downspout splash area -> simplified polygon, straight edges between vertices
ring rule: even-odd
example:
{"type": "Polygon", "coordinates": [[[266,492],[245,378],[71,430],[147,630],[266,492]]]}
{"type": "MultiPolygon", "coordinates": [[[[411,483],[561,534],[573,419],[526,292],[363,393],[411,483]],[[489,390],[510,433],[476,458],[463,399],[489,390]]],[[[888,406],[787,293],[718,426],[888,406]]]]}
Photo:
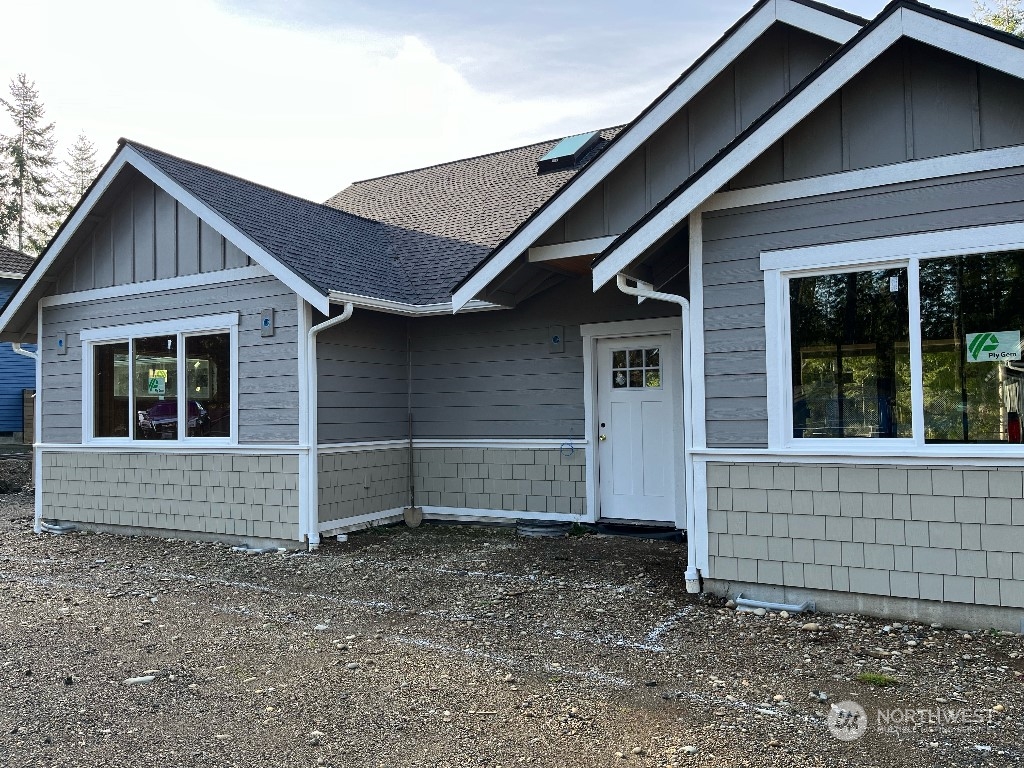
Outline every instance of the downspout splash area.
{"type": "MultiPolygon", "coordinates": [[[[691,453],[692,439],[692,419],[693,409],[690,395],[691,389],[684,380],[682,390],[683,441],[687,553],[687,567],[684,578],[687,592],[693,594],[701,592],[700,573],[696,566],[697,558],[696,533],[696,514],[693,491],[694,473],[691,453]]],[[[688,299],[680,295],[660,292],[653,290],[653,285],[633,279],[635,285],[631,286],[628,281],[632,279],[620,273],[616,277],[616,285],[621,292],[638,298],[638,300],[649,299],[674,303],[681,307],[682,319],[682,355],[684,366],[689,367],[690,359],[690,307],[688,299]]]]}
{"type": "Polygon", "coordinates": [[[308,395],[306,412],[302,416],[306,421],[306,435],[308,436],[310,457],[307,463],[307,476],[301,479],[307,486],[307,503],[300,513],[300,536],[304,534],[310,551],[317,549],[320,543],[319,522],[318,412],[318,365],[316,339],[319,333],[349,320],[352,316],[354,309],[352,302],[345,302],[342,313],[310,328],[307,333],[306,346],[307,350],[306,383],[308,395]]]}

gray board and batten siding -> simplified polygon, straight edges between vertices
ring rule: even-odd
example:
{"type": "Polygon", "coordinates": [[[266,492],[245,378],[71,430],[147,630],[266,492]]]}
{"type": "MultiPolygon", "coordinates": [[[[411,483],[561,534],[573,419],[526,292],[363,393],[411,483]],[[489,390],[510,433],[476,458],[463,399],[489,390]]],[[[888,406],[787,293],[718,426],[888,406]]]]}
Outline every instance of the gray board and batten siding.
{"type": "Polygon", "coordinates": [[[248,266],[252,263],[247,255],[162,189],[133,169],[126,169],[118,177],[109,209],[98,213],[101,217],[93,226],[75,233],[73,242],[70,247],[72,263],[65,267],[58,278],[56,293],[62,294],[248,266]]]}
{"type": "Polygon", "coordinates": [[[837,43],[780,23],[774,25],[749,46],[733,63],[695,95],[693,99],[537,241],[539,246],[620,234],[656,205],[815,69],[839,47],[837,43]]]}
{"type": "MultiPolygon", "coordinates": [[[[419,318],[408,321],[411,334],[413,437],[420,439],[557,438],[584,437],[583,348],[580,324],[671,316],[679,312],[674,305],[651,301],[641,305],[612,286],[593,294],[586,279],[574,279],[523,302],[515,309],[419,318]],[[549,336],[553,326],[564,332],[564,347],[553,352],[549,336]]],[[[406,324],[404,320],[357,308],[351,321],[324,332],[319,341],[319,443],[324,444],[407,438],[407,419],[409,411],[406,324]]]]}
{"type": "Polygon", "coordinates": [[[709,447],[767,447],[767,397],[764,283],[759,261],[761,252],[774,250],[1020,221],[1024,218],[1024,167],[962,175],[954,178],[911,183],[704,214],[703,276],[704,280],[705,368],[707,438],[709,447]]]}

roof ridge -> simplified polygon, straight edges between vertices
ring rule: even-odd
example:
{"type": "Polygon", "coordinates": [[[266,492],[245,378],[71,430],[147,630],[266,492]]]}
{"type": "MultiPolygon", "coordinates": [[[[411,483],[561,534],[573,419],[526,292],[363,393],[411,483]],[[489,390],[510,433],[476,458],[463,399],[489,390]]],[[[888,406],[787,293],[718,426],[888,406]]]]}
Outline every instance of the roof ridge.
{"type": "MultiPolygon", "coordinates": [[[[502,149],[462,158],[431,164],[424,166],[354,181],[350,183],[349,187],[365,183],[419,172],[448,165],[454,165],[507,153],[519,151],[561,140],[561,139],[586,133],[596,132],[601,133],[625,127],[629,123],[623,123],[619,125],[608,126],[590,131],[585,131],[522,145],[502,149]]],[[[340,192],[331,197],[336,197],[340,192]]]]}

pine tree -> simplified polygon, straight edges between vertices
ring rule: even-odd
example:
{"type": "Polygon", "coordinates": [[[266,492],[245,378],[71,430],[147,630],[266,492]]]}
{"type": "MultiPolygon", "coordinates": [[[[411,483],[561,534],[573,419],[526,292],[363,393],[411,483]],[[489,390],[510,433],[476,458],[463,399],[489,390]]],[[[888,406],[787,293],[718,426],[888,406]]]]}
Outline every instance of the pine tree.
{"type": "Polygon", "coordinates": [[[9,236],[13,246],[24,252],[39,253],[45,248],[53,231],[52,227],[56,202],[54,184],[55,150],[54,123],[44,123],[45,110],[33,83],[21,72],[10,83],[11,100],[0,99],[14,125],[14,134],[0,139],[0,151],[9,169],[9,179],[6,190],[5,208],[12,219],[9,236]]]}
{"type": "Polygon", "coordinates": [[[974,6],[973,19],[1009,33],[1024,37],[1024,0],[994,0],[994,4],[990,6],[987,0],[974,0],[974,6]]]}
{"type": "Polygon", "coordinates": [[[68,151],[68,155],[60,172],[59,187],[59,204],[57,208],[57,226],[64,220],[87,190],[97,175],[99,168],[96,158],[96,147],[84,133],[80,133],[68,151]]]}

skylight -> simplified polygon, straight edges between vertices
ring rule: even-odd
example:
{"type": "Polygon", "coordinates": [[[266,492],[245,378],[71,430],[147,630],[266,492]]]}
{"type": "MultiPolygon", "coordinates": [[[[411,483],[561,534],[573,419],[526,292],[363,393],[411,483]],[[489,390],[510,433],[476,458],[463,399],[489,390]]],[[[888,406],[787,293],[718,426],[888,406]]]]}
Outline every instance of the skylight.
{"type": "Polygon", "coordinates": [[[565,138],[558,142],[551,150],[538,160],[538,171],[541,173],[549,171],[574,168],[577,164],[600,140],[600,133],[595,131],[576,135],[565,138]]]}

